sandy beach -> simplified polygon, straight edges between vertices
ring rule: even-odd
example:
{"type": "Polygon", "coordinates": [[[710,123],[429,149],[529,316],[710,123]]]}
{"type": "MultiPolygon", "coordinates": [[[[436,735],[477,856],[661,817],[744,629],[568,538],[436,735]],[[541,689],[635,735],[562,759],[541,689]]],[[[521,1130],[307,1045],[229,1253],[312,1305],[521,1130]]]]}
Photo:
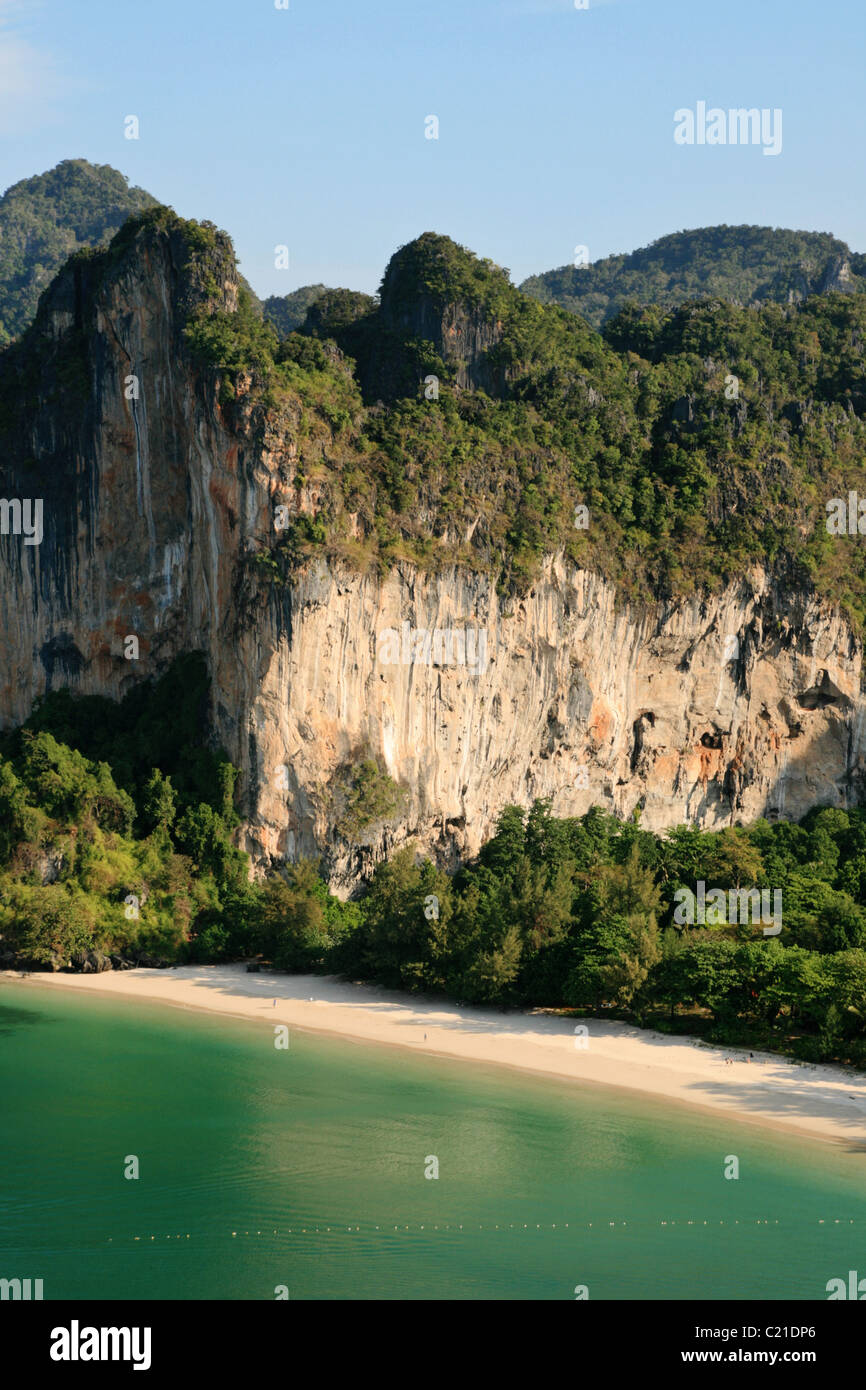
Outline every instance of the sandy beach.
{"type": "Polygon", "coordinates": [[[620,1023],[588,1019],[582,1025],[542,1012],[499,1012],[412,997],[330,977],[251,973],[236,965],[108,972],[96,975],[2,972],[0,979],[34,985],[170,1004],[378,1044],[395,1045],[432,1055],[511,1067],[589,1084],[611,1086],[837,1142],[866,1150],[866,1077],[829,1066],[812,1066],[756,1052],[750,1063],[748,1051],[709,1046],[687,1038],[673,1038],[620,1023]]]}

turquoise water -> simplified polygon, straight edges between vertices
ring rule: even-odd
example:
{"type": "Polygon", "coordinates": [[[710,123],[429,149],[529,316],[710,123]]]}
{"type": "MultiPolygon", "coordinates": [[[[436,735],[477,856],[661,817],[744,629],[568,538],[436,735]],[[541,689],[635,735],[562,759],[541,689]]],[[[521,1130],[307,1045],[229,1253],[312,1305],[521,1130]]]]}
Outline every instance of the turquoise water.
{"type": "Polygon", "coordinates": [[[586,1285],[591,1299],[826,1299],[826,1280],[866,1266],[866,1151],[825,1144],[630,1095],[292,1031],[289,1050],[276,1051],[272,1026],[2,980],[0,997],[0,1277],[43,1278],[45,1298],[273,1299],[279,1285],[294,1299],[574,1299],[575,1286],[586,1285]],[[723,1177],[728,1154],[739,1158],[739,1180],[723,1177]],[[139,1158],[140,1178],[123,1177],[128,1155],[139,1158]],[[439,1179],[424,1178],[432,1155],[438,1159],[439,1179]]]}

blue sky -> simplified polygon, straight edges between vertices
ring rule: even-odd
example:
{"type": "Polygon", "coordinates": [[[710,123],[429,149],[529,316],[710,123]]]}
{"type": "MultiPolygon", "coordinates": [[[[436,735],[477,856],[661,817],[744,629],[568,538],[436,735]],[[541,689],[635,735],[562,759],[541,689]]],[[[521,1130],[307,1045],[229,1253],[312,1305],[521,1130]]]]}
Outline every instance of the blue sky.
{"type": "Polygon", "coordinates": [[[862,160],[866,139],[866,5],[857,0],[589,0],[589,10],[575,10],[574,0],[289,0],[289,10],[276,10],[273,0],[0,0],[0,183],[3,187],[73,156],[113,165],[186,217],[209,218],[232,234],[244,273],[262,296],[317,281],[374,291],[392,251],[424,230],[440,231],[511,269],[514,279],[570,262],[576,245],[586,245],[593,260],[686,227],[741,222],[831,231],[859,250],[866,250],[862,160]],[[721,107],[782,108],[784,148],[776,158],[750,146],[679,146],[673,141],[674,111],[703,101],[721,107]],[[138,141],[124,139],[124,118],[133,113],[141,121],[138,141]],[[274,246],[289,246],[289,269],[275,269],[274,246]],[[425,140],[425,117],[438,116],[439,140],[425,140]]]}

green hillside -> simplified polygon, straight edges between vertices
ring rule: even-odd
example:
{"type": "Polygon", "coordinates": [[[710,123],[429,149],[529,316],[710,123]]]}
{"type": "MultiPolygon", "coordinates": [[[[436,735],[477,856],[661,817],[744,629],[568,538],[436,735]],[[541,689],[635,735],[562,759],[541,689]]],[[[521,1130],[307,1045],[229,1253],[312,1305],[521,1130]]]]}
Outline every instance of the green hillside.
{"type": "MultiPolygon", "coordinates": [[[[350,291],[331,291],[309,310],[304,329],[281,339],[244,292],[234,313],[215,309],[206,287],[228,272],[233,252],[229,237],[159,207],[130,220],[107,252],[83,252],[88,293],[128,255],[140,257],[149,237],[171,236],[197,294],[187,298],[186,350],[200,370],[213,371],[226,420],[245,430],[252,405],[270,412],[274,427],[290,429],[297,454],[296,485],[310,485],[319,501],[316,516],[301,514],[248,561],[279,586],[314,552],[344,558],[355,566],[385,568],[405,559],[429,569],[457,563],[491,574],[504,592],[531,585],[543,555],[557,551],[618,581],[620,594],[637,600],[717,588],[759,562],[843,605],[860,627],[866,619],[866,562],[862,546],[826,530],[826,502],[866,488],[866,295],[815,294],[801,304],[745,308],[710,299],[673,309],[626,309],[599,333],[578,316],[534,301],[511,284],[506,271],[432,232],[396,252],[383,278],[378,301],[350,291]],[[576,506],[588,508],[588,527],[575,526],[576,506]]],[[[15,469],[32,457],[31,398],[51,400],[69,423],[87,411],[89,301],[82,304],[82,333],[58,346],[52,332],[47,311],[0,361],[0,472],[15,496],[15,469]]]]}
{"type": "Polygon", "coordinates": [[[626,309],[599,334],[579,317],[521,294],[501,268],[430,232],[395,254],[382,281],[379,304],[343,290],[323,299],[300,331],[277,343],[231,316],[202,315],[187,331],[199,360],[228,368],[255,364],[266,399],[300,398],[312,423],[299,443],[299,474],[317,484],[321,512],[284,535],[259,562],[280,577],[316,547],[344,554],[357,563],[391,564],[404,557],[429,568],[456,561],[494,573],[504,586],[529,584],[542,555],[557,549],[619,581],[623,594],[663,596],[727,582],[755,561],[773,565],[846,605],[857,624],[866,619],[866,562],[861,548],[827,532],[825,504],[863,485],[866,454],[866,296],[826,293],[797,304],[746,308],[711,299],[673,309],[626,309]],[[589,528],[574,526],[576,505],[589,508],[589,528]],[[424,382],[434,376],[439,384],[436,399],[426,397],[424,382]],[[356,517],[364,540],[348,538],[356,517]]]}
{"type": "Polygon", "coordinates": [[[812,294],[835,289],[845,293],[866,289],[866,256],[853,254],[845,244],[829,234],[750,226],[721,226],[672,233],[631,254],[612,256],[581,267],[565,266],[526,279],[520,289],[543,303],[554,304],[581,315],[598,328],[630,300],[671,309],[690,299],[713,297],[744,305],[765,302],[798,302],[812,294]]]}
{"type": "Polygon", "coordinates": [[[65,160],[51,170],[10,186],[0,200],[0,346],[19,334],[34,317],[39,296],[71,254],[79,249],[107,243],[129,215],[154,205],[157,201],[141,188],[129,187],[127,178],[109,165],[94,165],[83,159],[65,160]]]}
{"type": "Polygon", "coordinates": [[[264,316],[273,324],[279,336],[283,337],[302,326],[308,310],[329,289],[324,284],[317,284],[302,287],[284,296],[270,296],[263,301],[264,316]]]}

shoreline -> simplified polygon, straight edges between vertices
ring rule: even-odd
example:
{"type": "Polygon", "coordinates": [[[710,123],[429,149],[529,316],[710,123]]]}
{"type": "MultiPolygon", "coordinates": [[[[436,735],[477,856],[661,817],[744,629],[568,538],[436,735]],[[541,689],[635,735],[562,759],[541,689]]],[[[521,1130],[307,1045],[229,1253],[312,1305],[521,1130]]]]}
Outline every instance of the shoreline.
{"type": "Polygon", "coordinates": [[[374,985],[348,983],[331,976],[247,973],[243,965],[213,965],[124,971],[85,975],[1,971],[0,981],[77,990],[81,993],[157,1003],[325,1034],[347,1040],[398,1047],[436,1057],[502,1067],[584,1085],[612,1087],[662,1103],[666,1101],[733,1119],[866,1150],[866,1077],[826,1064],[810,1064],[759,1052],[748,1063],[748,1050],[709,1045],[685,1036],[673,1037],[619,1022],[588,1018],[576,1023],[542,1011],[501,1012],[391,992],[374,985]],[[576,1045],[575,1026],[586,1027],[585,1046],[576,1045]]]}

